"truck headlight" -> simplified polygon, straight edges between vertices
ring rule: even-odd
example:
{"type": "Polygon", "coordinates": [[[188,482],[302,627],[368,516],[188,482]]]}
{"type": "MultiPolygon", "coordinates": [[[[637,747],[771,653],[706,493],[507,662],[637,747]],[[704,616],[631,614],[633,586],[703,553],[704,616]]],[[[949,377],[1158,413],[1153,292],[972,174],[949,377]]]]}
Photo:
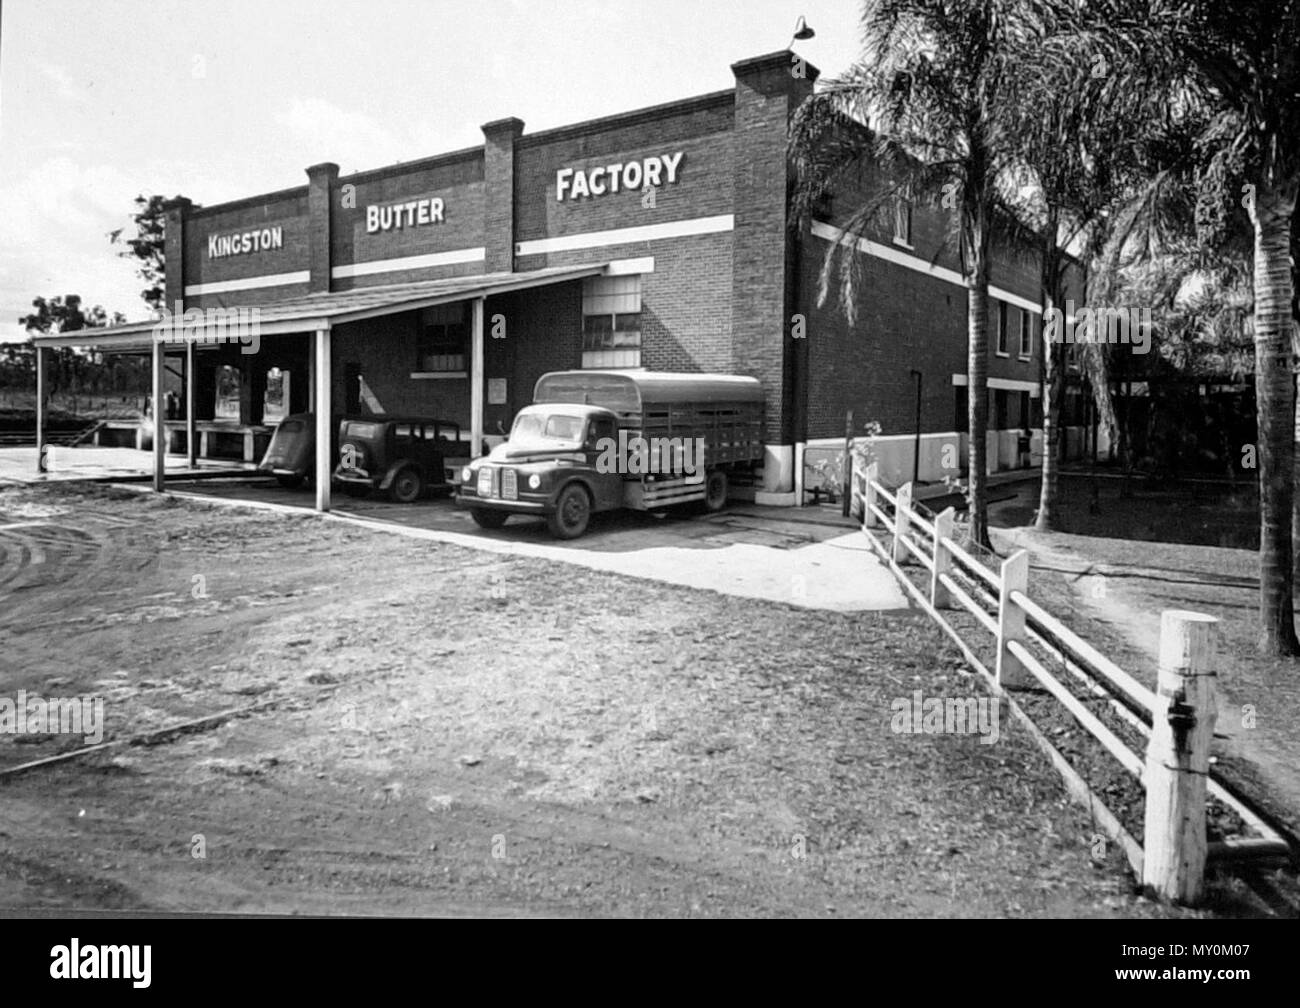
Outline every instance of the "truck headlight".
{"type": "Polygon", "coordinates": [[[533,473],[528,478],[528,485],[530,489],[537,490],[541,485],[542,480],[539,474],[533,473]]]}
{"type": "Polygon", "coordinates": [[[471,469],[468,465],[462,468],[461,475],[461,482],[467,484],[471,482],[473,474],[471,469]]]}

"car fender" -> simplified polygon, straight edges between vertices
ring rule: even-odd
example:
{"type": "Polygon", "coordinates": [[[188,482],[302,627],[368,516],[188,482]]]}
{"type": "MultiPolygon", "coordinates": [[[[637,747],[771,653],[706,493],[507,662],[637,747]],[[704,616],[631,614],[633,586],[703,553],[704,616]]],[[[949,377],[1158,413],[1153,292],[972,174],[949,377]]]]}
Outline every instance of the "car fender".
{"type": "Polygon", "coordinates": [[[413,469],[420,474],[422,481],[427,482],[423,468],[417,463],[405,459],[392,463],[378,484],[378,489],[385,490],[389,488],[399,472],[407,468],[413,469]]]}

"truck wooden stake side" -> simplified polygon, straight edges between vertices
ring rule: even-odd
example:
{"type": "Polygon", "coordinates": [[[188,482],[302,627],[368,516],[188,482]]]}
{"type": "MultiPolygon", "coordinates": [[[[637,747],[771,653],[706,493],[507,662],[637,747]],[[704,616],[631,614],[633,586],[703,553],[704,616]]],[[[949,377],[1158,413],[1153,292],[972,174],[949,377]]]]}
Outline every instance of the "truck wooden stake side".
{"type": "Polygon", "coordinates": [[[731,478],[750,475],[763,458],[763,392],[757,379],[726,375],[628,371],[569,371],[544,374],[536,384],[533,403],[517,413],[508,440],[464,468],[456,500],[482,528],[500,528],[512,513],[545,516],[551,534],[570,540],[584,534],[593,513],[621,508],[649,510],[697,502],[714,511],[726,504],[731,478]]]}

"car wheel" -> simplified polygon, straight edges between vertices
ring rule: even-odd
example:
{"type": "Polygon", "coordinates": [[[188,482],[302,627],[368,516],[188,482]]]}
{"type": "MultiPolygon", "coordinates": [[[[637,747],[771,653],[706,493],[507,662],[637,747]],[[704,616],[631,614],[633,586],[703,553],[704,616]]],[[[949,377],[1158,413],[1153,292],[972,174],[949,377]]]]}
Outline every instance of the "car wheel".
{"type": "Polygon", "coordinates": [[[402,503],[412,503],[420,497],[423,491],[423,480],[418,471],[409,467],[403,469],[397,473],[389,487],[388,492],[389,497],[392,501],[402,503]]]}
{"type": "Polygon", "coordinates": [[[368,484],[344,483],[343,486],[344,493],[350,497],[358,499],[368,497],[372,491],[372,487],[368,484]]]}
{"type": "Polygon", "coordinates": [[[480,527],[486,529],[498,529],[502,527],[509,516],[507,512],[478,508],[474,508],[469,511],[473,520],[480,527]]]}
{"type": "Polygon", "coordinates": [[[275,477],[280,486],[286,489],[295,490],[301,487],[305,481],[305,476],[301,474],[288,475],[278,474],[275,477]]]}
{"type": "Polygon", "coordinates": [[[591,499],[585,487],[577,483],[571,483],[562,490],[559,496],[555,513],[547,517],[548,530],[554,537],[562,539],[576,539],[587,530],[591,514],[591,499]]]}
{"type": "Polygon", "coordinates": [[[706,484],[705,509],[709,512],[716,512],[721,510],[726,504],[728,497],[728,482],[725,472],[717,469],[708,474],[706,484]]]}

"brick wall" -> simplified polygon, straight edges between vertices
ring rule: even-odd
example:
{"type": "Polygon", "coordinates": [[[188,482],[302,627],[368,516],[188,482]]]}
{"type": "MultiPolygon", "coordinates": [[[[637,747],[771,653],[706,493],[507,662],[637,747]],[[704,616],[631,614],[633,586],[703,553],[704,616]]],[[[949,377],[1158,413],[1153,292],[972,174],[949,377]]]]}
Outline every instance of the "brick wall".
{"type": "Polygon", "coordinates": [[[516,411],[532,402],[533,389],[539,376],[549,371],[573,369],[580,365],[581,343],[581,280],[486,299],[484,328],[489,331],[484,344],[485,367],[485,434],[498,434],[498,425],[508,431],[516,411]],[[504,378],[507,382],[507,403],[494,405],[487,402],[486,380],[504,378]],[[505,321],[505,339],[494,339],[489,335],[496,315],[505,321]]]}
{"type": "MultiPolygon", "coordinates": [[[[884,434],[910,433],[914,429],[916,401],[913,367],[922,371],[922,432],[948,432],[960,427],[953,375],[967,372],[967,292],[965,287],[874,256],[857,253],[862,270],[855,326],[849,327],[833,281],[825,306],[817,307],[819,273],[831,242],[806,234],[800,241],[799,303],[808,320],[808,385],[807,438],[842,437],[846,410],[853,409],[856,428],[870,420],[881,422],[884,434]]],[[[949,237],[952,210],[920,203],[912,208],[912,250],[895,244],[890,230],[873,233],[872,240],[935,266],[959,272],[960,261],[949,237]]],[[[1008,304],[1009,356],[997,356],[998,298],[989,297],[988,376],[1032,382],[1040,380],[1042,352],[1038,313],[1028,359],[1019,357],[1019,320],[1024,309],[1008,304]]],[[[1036,304],[1040,303],[1036,249],[994,247],[990,283],[1036,304]]],[[[840,223],[880,182],[869,169],[858,184],[836,194],[829,222],[840,223]]],[[[1020,396],[1010,391],[1006,410],[1012,426],[1020,425],[1020,396]]],[[[990,424],[995,423],[994,396],[990,391],[990,424]]]]}
{"type": "MultiPolygon", "coordinates": [[[[358,173],[340,178],[333,203],[331,242],[333,267],[481,247],[484,243],[483,224],[484,190],[482,149],[373,172],[358,173]],[[443,222],[367,232],[367,206],[382,206],[437,197],[443,201],[443,222]],[[343,206],[344,196],[352,206],[343,206]]],[[[482,261],[333,279],[333,290],[346,290],[362,287],[484,272],[482,261]]]]}
{"type": "MultiPolygon", "coordinates": [[[[186,286],[308,270],[310,266],[309,247],[310,238],[307,189],[303,188],[206,209],[194,209],[189,215],[185,225],[183,275],[186,286]],[[208,258],[208,239],[210,235],[225,235],[280,226],[283,232],[283,246],[277,249],[263,250],[213,259],[208,258]]],[[[238,293],[252,295],[252,291],[238,293]]],[[[274,296],[285,296],[283,291],[274,296]]]]}
{"type": "Polygon", "coordinates": [[[733,204],[730,185],[732,100],[729,92],[589,124],[521,137],[516,146],[514,219],[516,242],[731,213],[733,204]],[[587,169],[672,153],[683,152],[675,184],[663,183],[656,192],[654,208],[642,206],[642,192],[625,190],[561,201],[556,200],[556,172],[562,168],[587,169]]]}
{"type": "Polygon", "coordinates": [[[884,435],[912,432],[915,418],[915,380],[909,370],[922,369],[922,430],[930,433],[954,430],[954,394],[950,375],[966,371],[966,294],[960,288],[882,260],[867,260],[868,279],[859,292],[856,323],[850,327],[833,293],[822,306],[816,305],[819,273],[828,243],[808,235],[802,240],[800,277],[801,311],[807,318],[808,383],[807,438],[842,437],[846,411],[852,408],[857,433],[868,420],[881,423],[884,435]]]}
{"type": "Polygon", "coordinates": [[[357,363],[368,386],[388,413],[415,413],[458,421],[468,429],[469,413],[469,388],[467,379],[413,379],[409,376],[416,370],[419,338],[421,333],[419,312],[405,312],[340,326],[332,332],[333,409],[342,415],[345,401],[344,379],[348,362],[357,363]]]}

